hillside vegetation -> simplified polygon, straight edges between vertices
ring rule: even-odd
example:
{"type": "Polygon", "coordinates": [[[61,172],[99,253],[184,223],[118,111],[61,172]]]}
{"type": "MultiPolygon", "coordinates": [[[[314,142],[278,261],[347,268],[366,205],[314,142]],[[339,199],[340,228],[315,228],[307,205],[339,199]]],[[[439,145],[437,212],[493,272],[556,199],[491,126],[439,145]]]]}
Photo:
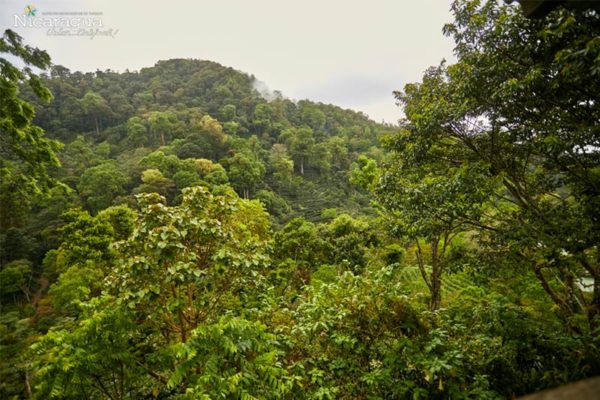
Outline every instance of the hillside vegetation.
{"type": "Polygon", "coordinates": [[[543,19],[525,19],[518,9],[496,1],[456,0],[452,7],[455,20],[443,29],[455,42],[456,63],[430,67],[421,80],[395,92],[402,118],[397,125],[378,124],[361,113],[268,91],[255,77],[211,61],[173,58],[135,72],[74,72],[51,63],[48,53],[28,46],[10,29],[0,41],[0,399],[506,399],[600,374],[600,98],[600,16],[595,10],[558,8],[543,19]],[[8,62],[5,54],[20,58],[22,69],[8,62]]]}

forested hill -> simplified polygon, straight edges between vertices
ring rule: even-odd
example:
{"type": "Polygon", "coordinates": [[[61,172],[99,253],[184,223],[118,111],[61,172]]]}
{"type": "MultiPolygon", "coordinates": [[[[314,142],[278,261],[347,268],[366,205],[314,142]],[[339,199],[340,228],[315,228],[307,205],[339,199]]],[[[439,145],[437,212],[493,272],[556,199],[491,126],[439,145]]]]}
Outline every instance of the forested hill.
{"type": "Polygon", "coordinates": [[[394,92],[405,117],[397,127],[378,124],[359,113],[308,101],[292,101],[277,93],[259,93],[264,86],[248,75],[209,61],[168,60],[137,72],[74,73],[51,65],[49,54],[24,44],[17,34],[8,29],[0,39],[0,399],[133,399],[339,400],[353,399],[509,399],[600,374],[600,99],[600,12],[583,7],[556,9],[540,19],[525,19],[519,8],[494,0],[455,0],[452,5],[454,20],[443,29],[455,42],[456,62],[428,68],[421,79],[394,92]],[[14,67],[5,53],[49,73],[40,79],[27,68],[14,67]]]}
{"type": "Polygon", "coordinates": [[[379,160],[378,137],[393,128],[375,123],[364,114],[306,100],[293,101],[276,92],[265,92],[264,85],[252,76],[214,62],[173,58],[137,72],[118,73],[109,71],[91,73],[71,72],[60,66],[54,67],[45,82],[55,97],[53,102],[37,105],[36,122],[52,137],[66,144],[59,155],[63,166],[57,173],[58,178],[78,190],[87,209],[96,212],[113,204],[132,200],[131,194],[155,190],[173,200],[183,188],[204,180],[210,183],[230,183],[242,197],[260,198],[275,217],[284,220],[300,215],[317,221],[323,209],[338,208],[357,215],[369,206],[366,193],[348,184],[349,171],[360,154],[379,160]],[[112,182],[97,179],[99,174],[112,175],[112,182]],[[203,163],[200,169],[193,163],[203,163]]]}
{"type": "Polygon", "coordinates": [[[284,99],[279,91],[269,92],[264,84],[251,75],[226,67],[214,62],[189,59],[174,59],[157,62],[155,66],[135,72],[118,73],[109,70],[92,73],[71,72],[62,66],[54,66],[46,81],[54,96],[54,101],[46,107],[37,108],[37,121],[55,133],[67,134],[61,139],[69,139],[68,131],[95,131],[95,125],[89,125],[90,101],[83,101],[88,92],[102,96],[97,100],[107,107],[98,106],[94,111],[104,129],[126,122],[128,118],[151,111],[170,109],[175,112],[183,107],[193,108],[200,113],[206,113],[225,122],[238,124],[239,134],[270,134],[291,124],[306,124],[321,132],[331,135],[342,133],[343,128],[349,128],[355,125],[376,127],[364,114],[343,110],[335,106],[319,104],[304,101],[297,103],[284,99]],[[316,115],[315,108],[319,109],[326,116],[316,115]],[[268,100],[274,100],[269,107],[263,108],[268,100]]]}
{"type": "MultiPolygon", "coordinates": [[[[371,206],[373,196],[369,189],[377,173],[376,161],[384,158],[378,140],[397,128],[376,123],[361,113],[307,100],[293,101],[276,92],[265,92],[265,85],[252,76],[207,60],[176,59],[159,62],[138,72],[71,72],[62,66],[52,66],[37,87],[46,87],[53,97],[39,95],[44,92],[17,81],[12,92],[6,91],[6,100],[22,101],[21,110],[34,106],[36,114],[23,114],[30,137],[29,145],[0,148],[0,311],[0,346],[4,355],[0,364],[0,398],[29,397],[29,376],[21,360],[33,360],[31,344],[54,334],[72,321],[83,321],[82,309],[106,291],[117,254],[134,261],[126,249],[116,249],[117,242],[127,240],[136,228],[143,237],[156,230],[134,215],[164,202],[166,214],[150,212],[151,218],[175,218],[170,225],[182,222],[190,240],[176,244],[197,261],[209,267],[194,266],[193,278],[203,280],[189,299],[203,302],[206,318],[212,320],[235,303],[236,310],[253,313],[259,297],[271,289],[294,299],[318,265],[325,265],[325,276],[334,274],[333,262],[356,271],[366,268],[368,249],[379,241],[369,227],[375,214],[371,206]],[[242,293],[255,284],[251,298],[242,293]]],[[[82,392],[75,393],[55,382],[46,387],[58,398],[81,398],[82,392]]],[[[148,398],[147,387],[143,388],[131,398],[148,398]]],[[[132,288],[144,280],[136,271],[132,288]]],[[[160,277],[162,273],[156,270],[141,275],[160,277]]],[[[157,259],[149,263],[160,269],[165,265],[157,259]]],[[[33,390],[45,399],[46,389],[33,390]]],[[[107,326],[105,333],[121,335],[107,326]]],[[[10,113],[4,121],[19,120],[10,113]]],[[[402,251],[394,246],[392,256],[402,251]]],[[[57,368],[63,362],[49,361],[57,368]]]]}

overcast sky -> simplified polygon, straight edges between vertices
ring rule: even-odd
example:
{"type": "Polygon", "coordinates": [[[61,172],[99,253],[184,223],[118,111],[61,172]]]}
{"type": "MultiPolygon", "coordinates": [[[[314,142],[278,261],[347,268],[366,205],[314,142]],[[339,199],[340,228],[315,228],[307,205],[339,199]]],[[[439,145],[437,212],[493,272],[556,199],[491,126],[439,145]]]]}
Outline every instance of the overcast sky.
{"type": "Polygon", "coordinates": [[[77,1],[44,0],[30,1],[0,0],[0,25],[1,29],[11,28],[25,38],[27,43],[48,51],[54,63],[66,66],[71,70],[94,71],[98,69],[135,70],[153,65],[156,61],[171,58],[192,58],[212,60],[254,75],[272,89],[281,91],[285,96],[295,99],[307,98],[362,111],[378,121],[396,122],[401,115],[391,92],[420,78],[424,70],[442,59],[452,60],[452,42],[441,33],[444,23],[451,21],[450,0],[301,0],[241,0],[151,1],[129,0],[77,1]],[[103,30],[113,29],[113,37],[58,36],[48,35],[48,28],[15,26],[15,14],[22,15],[27,4],[36,8],[36,17],[48,17],[48,13],[99,12],[103,30]]]}

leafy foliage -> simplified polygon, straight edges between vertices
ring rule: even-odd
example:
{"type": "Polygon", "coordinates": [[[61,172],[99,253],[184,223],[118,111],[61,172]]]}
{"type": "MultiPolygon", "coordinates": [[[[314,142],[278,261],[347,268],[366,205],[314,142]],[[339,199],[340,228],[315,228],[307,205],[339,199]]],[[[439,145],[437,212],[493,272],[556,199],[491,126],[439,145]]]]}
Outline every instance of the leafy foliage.
{"type": "MultiPolygon", "coordinates": [[[[593,94],[596,80],[584,89],[580,84],[582,78],[597,76],[596,42],[598,17],[597,12],[557,10],[544,19],[528,20],[507,6],[498,6],[494,2],[458,1],[453,4],[455,22],[445,27],[445,32],[455,38],[458,63],[448,66],[443,63],[427,72],[421,83],[408,85],[395,95],[405,105],[404,131],[393,139],[389,145],[399,157],[387,170],[382,187],[382,199],[393,209],[398,209],[409,222],[415,220],[411,212],[417,212],[420,219],[432,209],[435,225],[448,224],[447,233],[467,223],[490,247],[491,252],[506,257],[529,267],[567,320],[585,312],[591,329],[596,328],[600,302],[599,285],[589,299],[575,283],[582,275],[589,275],[598,283],[596,212],[589,213],[592,199],[597,198],[595,173],[598,163],[596,125],[599,109],[593,94]],[[411,169],[417,169],[417,182],[408,183],[411,169]],[[385,185],[403,188],[398,196],[385,185]]],[[[431,224],[416,223],[417,229],[429,228],[431,224]]]]}
{"type": "Polygon", "coordinates": [[[11,30],[6,30],[0,41],[0,53],[10,55],[19,59],[25,66],[21,69],[13,65],[5,57],[0,57],[0,89],[2,96],[0,103],[0,128],[2,132],[1,148],[2,160],[0,167],[0,172],[3,179],[12,173],[13,166],[9,161],[16,161],[22,165],[17,170],[19,174],[19,179],[25,187],[31,186],[32,189],[45,188],[49,178],[47,168],[60,165],[55,153],[59,147],[58,143],[43,136],[43,130],[33,124],[35,110],[31,104],[19,96],[19,85],[26,82],[38,99],[47,102],[52,99],[52,94],[37,75],[33,72],[32,66],[45,71],[50,65],[50,57],[46,52],[23,44],[21,37],[11,30]]]}
{"type": "Polygon", "coordinates": [[[456,0],[451,7],[456,19],[443,30],[456,41],[457,63],[429,68],[422,79],[395,93],[406,114],[400,126],[375,124],[362,114],[307,100],[293,101],[276,92],[267,100],[258,93],[254,77],[206,60],[167,60],[136,72],[73,72],[57,65],[39,79],[29,68],[50,66],[47,54],[26,46],[9,30],[0,41],[0,49],[26,61],[21,71],[0,58],[0,126],[2,133],[0,215],[0,398],[58,399],[473,399],[511,398],[600,373],[598,246],[598,98],[598,12],[558,8],[546,17],[530,21],[498,1],[456,0]],[[46,86],[55,94],[53,102],[43,103],[46,86]],[[65,145],[42,137],[42,128],[65,145]],[[50,181],[63,182],[40,194],[50,181]]]}

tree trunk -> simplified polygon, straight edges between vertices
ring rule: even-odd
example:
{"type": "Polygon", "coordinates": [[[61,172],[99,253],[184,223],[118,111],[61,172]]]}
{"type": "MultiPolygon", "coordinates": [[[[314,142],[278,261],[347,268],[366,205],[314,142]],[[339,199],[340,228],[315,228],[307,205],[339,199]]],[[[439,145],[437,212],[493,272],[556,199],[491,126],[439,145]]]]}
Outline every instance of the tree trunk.
{"type": "Polygon", "coordinates": [[[95,127],[96,133],[98,137],[100,136],[99,127],[99,122],[97,116],[94,116],[95,127]]]}
{"type": "Polygon", "coordinates": [[[600,279],[594,278],[593,296],[590,304],[589,305],[587,314],[589,323],[591,329],[594,330],[599,326],[600,322],[600,279]]]}
{"type": "Polygon", "coordinates": [[[441,285],[442,287],[441,276],[442,268],[438,246],[440,241],[436,238],[435,240],[431,242],[431,252],[432,270],[430,278],[431,285],[430,288],[431,295],[430,306],[430,311],[435,311],[439,309],[441,304],[441,285]]]}
{"type": "Polygon", "coordinates": [[[544,290],[552,300],[559,308],[560,312],[565,319],[570,319],[574,314],[572,307],[570,307],[567,301],[563,298],[551,287],[543,273],[543,268],[546,266],[542,264],[538,265],[533,264],[534,273],[541,285],[544,290]]]}
{"type": "Polygon", "coordinates": [[[597,328],[600,324],[600,245],[596,247],[596,260],[595,265],[591,265],[589,269],[588,269],[592,276],[594,280],[593,292],[592,296],[592,300],[588,307],[587,314],[590,327],[593,330],[597,328]]]}
{"type": "Polygon", "coordinates": [[[28,370],[25,370],[24,376],[25,378],[26,396],[26,398],[31,398],[32,396],[32,392],[30,383],[30,379],[28,370]]]}
{"type": "Polygon", "coordinates": [[[300,172],[303,177],[304,174],[304,157],[301,157],[300,162],[300,172]]]}

